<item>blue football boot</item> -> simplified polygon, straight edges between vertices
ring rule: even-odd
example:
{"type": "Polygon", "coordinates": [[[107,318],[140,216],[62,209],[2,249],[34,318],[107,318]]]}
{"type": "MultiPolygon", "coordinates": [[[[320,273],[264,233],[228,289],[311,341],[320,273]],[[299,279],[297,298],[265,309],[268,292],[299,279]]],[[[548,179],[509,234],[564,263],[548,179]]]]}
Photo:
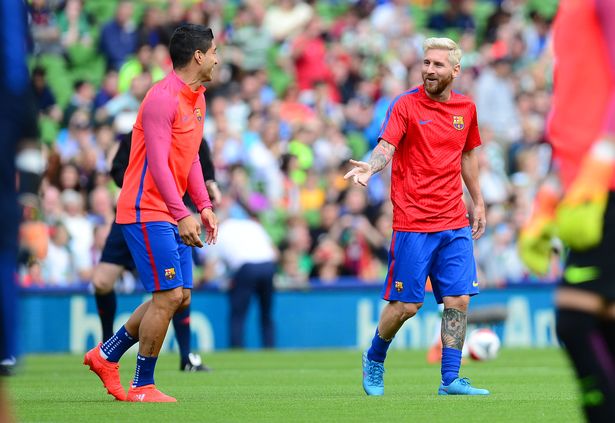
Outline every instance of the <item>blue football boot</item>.
{"type": "Polygon", "coordinates": [[[367,395],[372,396],[380,396],[384,395],[384,385],[383,376],[385,371],[383,363],[374,361],[368,359],[367,352],[364,352],[362,357],[363,377],[363,388],[367,395]]]}
{"type": "Polygon", "coordinates": [[[472,387],[469,378],[460,378],[458,377],[452,381],[449,385],[444,385],[442,382],[437,393],[440,395],[488,395],[491,393],[485,389],[476,388],[472,387]]]}

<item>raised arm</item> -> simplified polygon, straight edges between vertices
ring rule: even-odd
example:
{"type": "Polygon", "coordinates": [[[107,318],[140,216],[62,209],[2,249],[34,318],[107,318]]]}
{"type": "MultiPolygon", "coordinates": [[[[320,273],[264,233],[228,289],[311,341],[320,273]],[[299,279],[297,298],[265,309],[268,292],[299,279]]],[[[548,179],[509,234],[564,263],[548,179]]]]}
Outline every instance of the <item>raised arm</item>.
{"type": "Polygon", "coordinates": [[[395,146],[382,139],[379,142],[372,152],[369,162],[358,161],[350,159],[350,163],[354,166],[344,177],[344,179],[352,178],[353,182],[361,185],[366,186],[369,179],[372,175],[384,169],[392,158],[395,151],[395,146]]]}
{"type": "Polygon", "coordinates": [[[346,179],[352,178],[355,183],[365,186],[372,175],[384,169],[393,156],[397,147],[406,135],[409,113],[404,101],[400,99],[407,93],[403,93],[398,96],[391,102],[384,120],[378,137],[379,141],[377,145],[372,152],[369,162],[350,160],[350,162],[354,167],[343,177],[346,179]]]}

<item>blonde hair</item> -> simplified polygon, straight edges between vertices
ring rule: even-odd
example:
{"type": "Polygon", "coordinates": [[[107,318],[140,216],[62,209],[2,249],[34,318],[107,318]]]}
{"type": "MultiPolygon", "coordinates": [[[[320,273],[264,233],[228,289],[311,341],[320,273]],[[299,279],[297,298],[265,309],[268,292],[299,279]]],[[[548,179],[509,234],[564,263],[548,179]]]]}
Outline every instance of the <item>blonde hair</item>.
{"type": "Polygon", "coordinates": [[[457,44],[452,40],[448,38],[439,38],[433,37],[431,38],[427,38],[423,43],[423,51],[425,54],[428,50],[432,49],[449,50],[448,58],[450,63],[453,67],[460,63],[461,58],[462,54],[461,50],[457,44]]]}

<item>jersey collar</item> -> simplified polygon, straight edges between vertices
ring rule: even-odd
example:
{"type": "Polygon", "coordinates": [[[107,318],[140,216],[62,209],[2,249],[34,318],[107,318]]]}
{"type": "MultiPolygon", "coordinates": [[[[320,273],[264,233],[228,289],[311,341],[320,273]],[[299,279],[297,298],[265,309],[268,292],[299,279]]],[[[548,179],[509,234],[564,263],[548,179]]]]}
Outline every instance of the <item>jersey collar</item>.
{"type": "Polygon", "coordinates": [[[206,89],[202,84],[195,92],[183,81],[179,77],[174,70],[171,72],[171,76],[180,89],[181,94],[194,105],[199,97],[202,96],[206,89]]]}

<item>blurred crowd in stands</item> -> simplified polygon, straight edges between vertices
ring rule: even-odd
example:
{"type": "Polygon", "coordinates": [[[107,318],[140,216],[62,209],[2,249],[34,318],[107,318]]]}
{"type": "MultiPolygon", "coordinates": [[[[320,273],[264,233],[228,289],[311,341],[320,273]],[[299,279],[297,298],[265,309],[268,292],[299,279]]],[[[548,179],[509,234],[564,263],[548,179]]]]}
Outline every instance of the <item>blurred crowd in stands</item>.
{"type": "MultiPolygon", "coordinates": [[[[366,159],[376,144],[378,132],[390,102],[399,94],[421,83],[422,41],[428,36],[446,36],[458,41],[463,50],[462,71],[454,89],[475,99],[483,144],[480,153],[480,180],[488,210],[486,235],[475,244],[482,287],[500,287],[521,282],[546,283],[555,278],[536,279],[524,268],[516,252],[516,235],[530,208],[538,181],[548,172],[551,151],[543,136],[550,103],[552,64],[549,44],[555,1],[507,0],[213,0],[201,1],[29,0],[30,64],[43,148],[47,166],[38,197],[23,196],[24,220],[21,229],[22,263],[20,273],[22,286],[72,286],[88,282],[114,217],[114,204],[119,190],[109,177],[110,163],[119,144],[131,131],[140,103],[150,86],[172,70],[167,47],[173,29],[185,22],[207,25],[214,30],[221,64],[206,92],[205,140],[209,143],[223,200],[216,212],[220,219],[257,217],[279,248],[278,288],[340,283],[347,276],[368,283],[380,284],[386,274],[392,217],[387,169],[372,179],[366,190],[352,186],[343,180],[349,158],[366,159]]],[[[223,279],[223,268],[207,261],[207,247],[194,256],[199,282],[210,283],[223,279]]]]}

